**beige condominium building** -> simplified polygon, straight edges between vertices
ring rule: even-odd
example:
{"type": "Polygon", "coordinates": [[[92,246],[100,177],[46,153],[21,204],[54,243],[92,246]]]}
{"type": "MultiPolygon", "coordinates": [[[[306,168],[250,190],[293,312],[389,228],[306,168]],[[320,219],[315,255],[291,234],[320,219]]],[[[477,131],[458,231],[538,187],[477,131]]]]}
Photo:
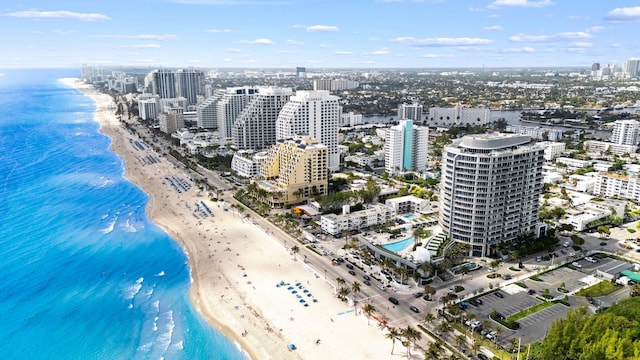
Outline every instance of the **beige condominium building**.
{"type": "Polygon", "coordinates": [[[276,144],[271,147],[264,161],[260,167],[261,180],[256,180],[257,186],[268,192],[268,199],[272,206],[283,206],[298,203],[317,195],[323,195],[327,193],[328,180],[327,159],[328,150],[327,146],[308,136],[304,136],[277,140],[276,144]]]}

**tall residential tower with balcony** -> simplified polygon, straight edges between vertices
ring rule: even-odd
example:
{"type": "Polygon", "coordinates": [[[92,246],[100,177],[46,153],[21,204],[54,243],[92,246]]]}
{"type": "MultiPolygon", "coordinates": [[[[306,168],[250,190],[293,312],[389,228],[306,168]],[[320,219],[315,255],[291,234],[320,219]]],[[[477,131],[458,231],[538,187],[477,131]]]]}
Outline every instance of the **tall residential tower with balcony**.
{"type": "Polygon", "coordinates": [[[457,140],[452,145],[444,146],[441,165],[442,171],[440,195],[441,205],[440,224],[445,234],[452,240],[470,245],[470,254],[474,256],[488,256],[496,251],[495,245],[515,240],[520,235],[531,234],[539,236],[540,228],[538,222],[539,199],[542,189],[542,170],[544,149],[535,145],[530,145],[530,137],[521,135],[495,133],[491,134],[469,135],[457,140]]]}
{"type": "Polygon", "coordinates": [[[284,139],[299,135],[307,135],[317,140],[321,143],[327,146],[327,165],[329,170],[334,171],[338,171],[340,167],[340,156],[338,148],[338,138],[339,126],[341,118],[341,108],[339,105],[339,97],[330,95],[328,91],[298,91],[283,108],[280,113],[276,122],[276,139],[284,139]]]}
{"type": "Polygon", "coordinates": [[[406,171],[424,171],[426,168],[428,153],[428,128],[424,127],[414,126],[413,120],[401,120],[397,126],[393,126],[387,130],[384,149],[385,153],[385,170],[388,174],[393,175],[406,171]]]}

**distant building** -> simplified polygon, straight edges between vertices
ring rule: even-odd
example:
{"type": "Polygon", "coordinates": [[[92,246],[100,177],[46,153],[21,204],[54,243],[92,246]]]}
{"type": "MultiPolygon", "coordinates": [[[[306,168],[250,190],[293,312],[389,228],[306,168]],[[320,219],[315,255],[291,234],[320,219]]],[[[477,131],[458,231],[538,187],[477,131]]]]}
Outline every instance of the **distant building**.
{"type": "Polygon", "coordinates": [[[363,115],[361,114],[355,114],[354,112],[351,112],[347,113],[343,113],[341,116],[341,120],[340,125],[341,127],[345,127],[349,126],[350,127],[364,124],[363,115]]]}
{"type": "Polygon", "coordinates": [[[396,213],[392,208],[381,204],[374,204],[365,209],[351,213],[347,204],[343,208],[343,212],[341,215],[331,214],[322,215],[320,220],[321,228],[324,233],[336,236],[340,235],[344,231],[348,231],[364,229],[376,225],[381,225],[394,220],[396,213]]]}
{"type": "Polygon", "coordinates": [[[177,95],[176,91],[175,78],[175,72],[171,70],[160,69],[151,71],[145,78],[145,88],[149,93],[157,95],[161,98],[175,98],[177,95]]]}
{"type": "Polygon", "coordinates": [[[526,135],[538,140],[553,141],[557,141],[562,139],[563,134],[562,130],[547,128],[535,127],[529,126],[511,125],[506,126],[506,132],[511,132],[522,135],[526,135]]]}
{"type": "Polygon", "coordinates": [[[640,122],[636,120],[618,120],[614,122],[610,141],[615,144],[622,145],[628,145],[637,146],[640,141],[640,122]]]}
{"type": "Polygon", "coordinates": [[[409,104],[404,103],[399,105],[398,110],[398,120],[412,120],[416,122],[421,122],[423,115],[423,105],[415,103],[409,104]]]}
{"type": "Polygon", "coordinates": [[[386,132],[386,141],[384,146],[385,158],[385,170],[388,174],[393,175],[406,171],[424,171],[426,167],[428,155],[428,127],[414,126],[413,120],[401,120],[397,126],[393,126],[386,132]]]}
{"type": "Polygon", "coordinates": [[[537,145],[544,148],[544,159],[548,161],[552,161],[556,158],[563,154],[564,154],[566,147],[566,143],[547,141],[542,142],[538,142],[537,145]]]}
{"type": "Polygon", "coordinates": [[[304,67],[296,67],[296,77],[299,78],[306,78],[306,68],[304,67]]]}
{"type": "Polygon", "coordinates": [[[468,135],[455,140],[453,144],[444,147],[441,164],[442,170],[440,193],[440,224],[444,234],[452,240],[470,245],[471,249],[470,254],[474,256],[489,256],[497,251],[496,244],[513,241],[522,235],[529,234],[539,236],[542,227],[538,222],[539,197],[542,191],[542,171],[544,150],[540,147],[530,144],[530,137],[512,134],[494,133],[492,134],[468,135]]]}
{"type": "Polygon", "coordinates": [[[593,161],[589,160],[584,160],[565,157],[559,157],[555,159],[556,163],[560,163],[565,165],[569,168],[572,169],[576,169],[587,168],[593,165],[593,161]]]}
{"type": "Polygon", "coordinates": [[[605,195],[609,197],[618,197],[631,200],[640,201],[640,182],[637,176],[630,176],[613,173],[603,173],[596,175],[594,190],[594,195],[605,195]]]}
{"type": "Polygon", "coordinates": [[[139,117],[144,120],[157,120],[159,111],[159,97],[156,95],[147,94],[143,94],[137,98],[138,105],[139,117]]]}
{"type": "Polygon", "coordinates": [[[240,151],[235,153],[232,159],[231,165],[231,169],[235,171],[238,176],[246,178],[252,178],[259,175],[259,168],[261,163],[265,160],[267,153],[263,152],[259,153],[254,156],[250,156],[248,152],[240,151]]]}
{"type": "Polygon", "coordinates": [[[410,195],[408,196],[404,196],[385,200],[385,205],[393,209],[397,215],[406,214],[423,214],[431,213],[430,202],[427,200],[410,195]]]}
{"type": "Polygon", "coordinates": [[[339,126],[342,112],[339,103],[339,97],[332,95],[327,91],[298,91],[281,110],[276,121],[276,140],[283,139],[298,135],[307,135],[318,140],[321,143],[327,146],[327,165],[329,170],[334,172],[339,170],[340,166],[340,158],[338,148],[338,140],[339,126]]]}
{"type": "Polygon", "coordinates": [[[320,79],[316,80],[313,80],[313,90],[316,91],[324,90],[329,91],[336,91],[349,90],[353,89],[358,88],[359,84],[357,81],[350,80],[344,79],[320,79]]]}
{"type": "Polygon", "coordinates": [[[427,120],[427,125],[430,127],[438,127],[447,128],[455,126],[464,126],[468,125],[477,126],[482,126],[490,124],[490,110],[482,108],[466,108],[460,105],[450,108],[433,107],[429,109],[429,114],[427,120]]]}
{"type": "Polygon", "coordinates": [[[272,206],[283,206],[302,202],[314,196],[327,194],[328,174],[327,167],[328,147],[308,136],[278,140],[268,151],[263,162],[260,166],[259,171],[264,180],[256,181],[257,186],[269,192],[268,200],[272,206]]]}
{"type": "Polygon", "coordinates": [[[632,145],[621,145],[603,141],[588,140],[583,143],[583,147],[586,152],[589,153],[602,155],[608,153],[612,155],[617,155],[632,154],[636,152],[638,146],[632,145]]]}
{"type": "Polygon", "coordinates": [[[201,70],[186,69],[188,70],[180,69],[175,72],[176,90],[176,94],[177,96],[186,98],[189,105],[193,105],[197,104],[198,96],[204,95],[204,74],[201,70]]]}
{"type": "Polygon", "coordinates": [[[159,121],[160,131],[166,134],[171,134],[184,127],[184,120],[182,111],[179,109],[171,109],[171,110],[159,114],[159,121]]]}

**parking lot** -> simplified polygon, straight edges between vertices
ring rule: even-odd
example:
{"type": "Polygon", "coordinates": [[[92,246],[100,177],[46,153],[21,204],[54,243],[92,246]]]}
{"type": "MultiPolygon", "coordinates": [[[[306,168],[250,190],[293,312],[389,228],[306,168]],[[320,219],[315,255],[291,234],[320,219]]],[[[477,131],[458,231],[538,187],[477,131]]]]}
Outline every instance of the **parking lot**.
{"type": "Polygon", "coordinates": [[[571,308],[561,304],[555,304],[550,307],[542,310],[523,318],[518,321],[521,325],[521,329],[517,331],[515,335],[510,334],[510,336],[503,337],[507,342],[512,337],[516,336],[522,339],[522,343],[527,344],[533,342],[542,340],[545,336],[552,323],[557,319],[565,317],[567,313],[571,308]]]}

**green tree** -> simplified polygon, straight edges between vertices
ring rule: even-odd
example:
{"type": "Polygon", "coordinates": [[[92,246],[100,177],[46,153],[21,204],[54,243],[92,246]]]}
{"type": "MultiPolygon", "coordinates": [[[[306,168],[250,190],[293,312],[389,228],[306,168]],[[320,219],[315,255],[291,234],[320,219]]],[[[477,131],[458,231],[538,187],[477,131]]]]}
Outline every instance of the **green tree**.
{"type": "Polygon", "coordinates": [[[391,354],[393,355],[395,345],[395,341],[400,337],[400,332],[395,328],[390,328],[388,332],[385,335],[385,337],[392,340],[392,347],[391,354]]]}
{"type": "Polygon", "coordinates": [[[366,304],[363,308],[363,310],[367,317],[367,322],[369,326],[371,316],[375,313],[376,313],[377,310],[375,306],[371,304],[366,304]]]}

